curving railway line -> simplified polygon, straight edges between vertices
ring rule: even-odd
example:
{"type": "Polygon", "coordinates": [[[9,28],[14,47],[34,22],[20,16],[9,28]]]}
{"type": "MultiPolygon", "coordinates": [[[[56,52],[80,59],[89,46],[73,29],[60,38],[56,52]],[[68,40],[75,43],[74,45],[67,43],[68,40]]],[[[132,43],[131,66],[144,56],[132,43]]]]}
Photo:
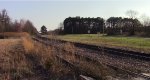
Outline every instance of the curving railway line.
{"type": "MultiPolygon", "coordinates": [[[[144,73],[150,73],[150,61],[149,63],[150,59],[150,55],[148,54],[138,52],[128,51],[116,49],[104,47],[102,47],[91,45],[83,44],[79,43],[69,42],[75,45],[77,47],[75,52],[76,56],[83,56],[87,58],[89,60],[97,61],[97,62],[107,65],[109,67],[110,67],[124,71],[141,77],[147,79],[145,80],[150,80],[150,76],[143,74],[144,73]]],[[[49,45],[53,46],[57,48],[59,48],[63,47],[66,42],[67,44],[67,41],[59,40],[55,40],[49,39],[45,37],[33,37],[33,39],[37,41],[46,44],[44,45],[49,45]]]]}

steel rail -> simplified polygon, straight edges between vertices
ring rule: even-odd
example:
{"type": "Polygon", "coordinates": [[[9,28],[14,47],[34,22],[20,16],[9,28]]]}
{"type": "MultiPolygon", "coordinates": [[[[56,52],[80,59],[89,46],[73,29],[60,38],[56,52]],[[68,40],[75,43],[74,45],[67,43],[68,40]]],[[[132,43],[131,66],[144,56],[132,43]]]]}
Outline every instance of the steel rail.
{"type": "MultiPolygon", "coordinates": [[[[103,63],[105,65],[114,69],[116,69],[127,72],[131,74],[138,75],[136,76],[142,77],[148,80],[150,79],[150,76],[145,75],[141,73],[137,73],[132,71],[127,70],[114,66],[113,66],[109,64],[103,63]]],[[[75,56],[79,57],[80,56],[84,57],[88,60],[95,62],[99,62],[98,61],[91,57],[87,56],[80,55],[80,53],[79,52],[75,52],[75,56]]],[[[48,44],[44,39],[44,41],[40,39],[33,37],[33,40],[35,40],[48,46],[52,46],[56,48],[57,48],[59,47],[54,45],[48,44]]],[[[65,62],[68,64],[70,63],[69,62],[62,58],[59,59],[63,59],[61,60],[65,62]]],[[[71,62],[70,65],[72,65],[73,67],[73,65],[71,62]]],[[[65,51],[65,50],[64,49],[64,51],[65,51]]],[[[57,55],[57,57],[58,57],[58,56],[57,55]]],[[[75,65],[74,64],[74,66],[75,66],[75,65]]]]}

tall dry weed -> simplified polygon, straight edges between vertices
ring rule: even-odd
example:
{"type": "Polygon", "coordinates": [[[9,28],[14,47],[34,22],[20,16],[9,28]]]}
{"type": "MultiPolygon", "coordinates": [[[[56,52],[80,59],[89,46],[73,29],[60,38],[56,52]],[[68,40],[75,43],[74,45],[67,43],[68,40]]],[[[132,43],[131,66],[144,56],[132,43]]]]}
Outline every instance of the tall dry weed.
{"type": "Polygon", "coordinates": [[[26,52],[27,53],[32,52],[35,48],[33,42],[33,40],[29,37],[22,37],[21,40],[22,38],[22,43],[24,48],[26,52]]]}
{"type": "Polygon", "coordinates": [[[109,71],[108,67],[107,67],[100,63],[96,63],[93,61],[88,61],[83,57],[81,58],[77,57],[74,55],[63,54],[63,58],[71,63],[75,64],[78,68],[86,72],[87,73],[91,74],[89,75],[94,75],[94,77],[101,78],[102,80],[106,78],[106,76],[110,75],[110,71],[109,71]]]}
{"type": "MultiPolygon", "coordinates": [[[[102,78],[103,80],[106,77],[108,72],[105,70],[107,70],[104,66],[95,64],[91,62],[89,62],[83,59],[79,59],[75,56],[76,48],[73,44],[69,43],[67,43],[63,46],[64,52],[61,51],[63,50],[59,50],[51,46],[45,46],[45,45],[35,41],[33,42],[31,38],[28,37],[22,38],[23,45],[26,52],[27,53],[35,56],[38,57],[39,63],[41,65],[47,70],[51,73],[54,79],[59,79],[59,78],[69,74],[75,74],[70,71],[72,70],[68,68],[63,65],[63,63],[59,62],[56,57],[56,55],[58,55],[58,53],[62,53],[63,54],[59,54],[60,57],[61,55],[67,59],[65,60],[67,60],[73,63],[77,63],[77,66],[87,72],[91,74],[102,78]]],[[[60,49],[62,49],[61,47],[60,49]]]]}
{"type": "Polygon", "coordinates": [[[51,77],[52,75],[51,79],[56,80],[61,80],[60,78],[70,77],[70,75],[73,75],[72,71],[58,60],[57,60],[56,56],[58,52],[56,48],[51,46],[47,46],[41,43],[35,41],[34,44],[36,47],[34,48],[37,48],[32,50],[34,50],[32,54],[35,53],[33,54],[39,57],[40,66],[41,64],[47,71],[51,72],[51,77]]]}
{"type": "Polygon", "coordinates": [[[76,49],[74,45],[70,43],[66,43],[66,45],[65,43],[63,49],[64,49],[66,53],[70,53],[65,55],[68,55],[65,57],[69,60],[71,60],[75,61],[76,60],[75,57],[75,53],[76,49]]]}
{"type": "Polygon", "coordinates": [[[26,32],[3,32],[5,33],[0,33],[0,36],[6,38],[16,38],[27,37],[31,36],[26,32]]]}
{"type": "Polygon", "coordinates": [[[64,50],[74,53],[76,49],[74,45],[68,42],[69,43],[65,43],[64,46],[64,50]]]}
{"type": "Polygon", "coordinates": [[[21,41],[20,39],[5,39],[1,41],[0,42],[0,54],[1,52],[0,57],[1,55],[0,59],[1,63],[0,61],[0,80],[20,80],[22,77],[23,79],[26,74],[30,75],[31,74],[30,65],[29,65],[27,60],[24,54],[24,50],[22,46],[21,41]]]}
{"type": "Polygon", "coordinates": [[[106,76],[110,75],[110,72],[107,66],[103,65],[103,64],[92,61],[90,61],[86,60],[86,58],[82,56],[77,56],[76,53],[78,49],[72,44],[70,43],[66,43],[65,45],[64,43],[63,49],[65,50],[63,54],[59,56],[62,56],[63,58],[71,63],[75,64],[79,69],[81,69],[86,72],[90,74],[95,76],[96,77],[103,79],[101,80],[106,79],[106,76]]]}

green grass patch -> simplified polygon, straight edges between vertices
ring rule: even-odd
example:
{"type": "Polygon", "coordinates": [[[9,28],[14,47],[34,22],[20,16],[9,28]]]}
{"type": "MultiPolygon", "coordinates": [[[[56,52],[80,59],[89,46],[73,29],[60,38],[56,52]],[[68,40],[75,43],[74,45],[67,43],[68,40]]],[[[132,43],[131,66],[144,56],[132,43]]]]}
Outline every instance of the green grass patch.
{"type": "Polygon", "coordinates": [[[97,34],[74,34],[70,35],[63,35],[55,37],[55,38],[63,40],[75,42],[79,42],[89,44],[104,46],[111,47],[120,48],[125,49],[138,51],[143,52],[149,53],[150,51],[150,38],[135,37],[131,37],[115,36],[108,36],[97,34]]]}

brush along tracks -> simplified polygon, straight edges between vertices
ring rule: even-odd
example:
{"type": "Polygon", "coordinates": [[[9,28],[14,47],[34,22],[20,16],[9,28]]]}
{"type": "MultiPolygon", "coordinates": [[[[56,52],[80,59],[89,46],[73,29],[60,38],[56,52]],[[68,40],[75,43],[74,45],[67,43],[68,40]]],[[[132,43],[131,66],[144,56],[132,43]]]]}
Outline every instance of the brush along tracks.
{"type": "MultiPolygon", "coordinates": [[[[81,46],[79,46],[80,48],[74,51],[76,52],[74,52],[79,58],[79,56],[86,57],[87,60],[93,60],[94,62],[98,62],[106,65],[115,69],[121,70],[135,75],[148,79],[150,79],[150,77],[143,74],[141,73],[146,71],[150,72],[149,68],[150,66],[149,60],[148,59],[144,59],[144,60],[140,58],[139,59],[134,57],[121,55],[116,55],[115,53],[115,55],[111,53],[107,53],[109,52],[103,50],[105,52],[100,52],[101,50],[98,50],[94,49],[94,48],[93,46],[90,50],[89,48],[91,47],[85,47],[83,49],[83,45],[81,49],[81,46]]],[[[45,45],[49,45],[53,46],[57,48],[61,48],[65,45],[62,45],[66,42],[64,40],[64,42],[56,40],[53,40],[45,38],[32,38],[35,40],[45,44],[45,45]]],[[[78,47],[77,44],[74,44],[74,45],[78,47]]],[[[121,54],[120,52],[119,54],[121,54]]]]}
{"type": "Polygon", "coordinates": [[[61,43],[67,43],[68,42],[72,44],[77,47],[82,48],[84,48],[98,51],[102,51],[106,52],[110,54],[122,56],[129,57],[133,58],[138,59],[149,61],[150,61],[150,53],[138,52],[129,50],[131,51],[128,50],[120,49],[119,49],[107,47],[101,46],[92,45],[88,44],[81,43],[68,41],[55,39],[50,39],[46,37],[44,37],[38,36],[38,38],[45,40],[53,41],[61,43]]]}

